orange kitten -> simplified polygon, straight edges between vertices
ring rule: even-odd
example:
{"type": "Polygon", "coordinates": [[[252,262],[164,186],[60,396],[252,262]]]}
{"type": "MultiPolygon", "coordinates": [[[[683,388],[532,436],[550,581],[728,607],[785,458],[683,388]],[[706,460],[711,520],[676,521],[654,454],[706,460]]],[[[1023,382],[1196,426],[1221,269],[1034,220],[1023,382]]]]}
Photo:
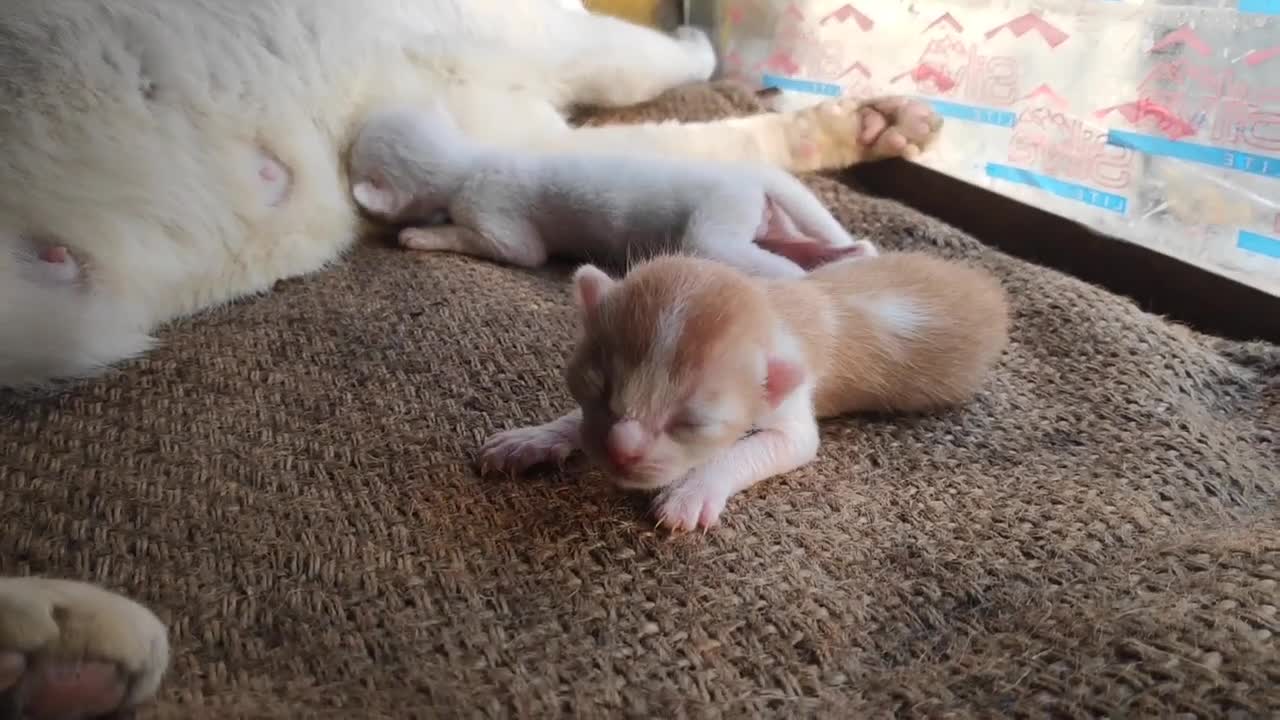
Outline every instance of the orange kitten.
{"type": "Polygon", "coordinates": [[[562,460],[579,448],[609,472],[619,487],[661,491],[655,505],[660,522],[678,530],[715,526],[729,497],[761,480],[799,467],[815,459],[819,444],[817,419],[864,411],[924,411],[963,403],[972,398],[1007,345],[1009,318],[1005,294],[995,277],[969,266],[918,253],[896,253],[828,264],[799,279],[757,279],[713,261],[677,256],[662,257],[637,266],[620,281],[589,264],[577,269],[573,282],[584,325],[581,339],[566,372],[567,384],[580,409],[544,425],[501,433],[489,439],[480,454],[483,467],[515,472],[543,462],[562,460]]]}

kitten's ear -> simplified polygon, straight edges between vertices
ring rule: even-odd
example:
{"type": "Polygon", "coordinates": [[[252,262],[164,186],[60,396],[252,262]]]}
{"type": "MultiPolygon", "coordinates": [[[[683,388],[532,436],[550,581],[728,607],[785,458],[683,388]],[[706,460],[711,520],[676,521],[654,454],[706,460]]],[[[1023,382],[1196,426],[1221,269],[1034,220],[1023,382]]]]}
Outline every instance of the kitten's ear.
{"type": "Polygon", "coordinates": [[[352,195],[358,205],[365,211],[376,216],[386,216],[391,215],[398,211],[395,194],[392,190],[376,180],[361,180],[352,187],[352,195]]]}
{"type": "Polygon", "coordinates": [[[765,399],[772,408],[776,408],[804,381],[804,370],[797,362],[772,357],[767,360],[767,374],[764,386],[765,399]]]}
{"type": "Polygon", "coordinates": [[[573,281],[577,303],[584,312],[592,311],[601,301],[616,282],[613,278],[592,264],[584,264],[577,269],[573,276],[573,281]]]}

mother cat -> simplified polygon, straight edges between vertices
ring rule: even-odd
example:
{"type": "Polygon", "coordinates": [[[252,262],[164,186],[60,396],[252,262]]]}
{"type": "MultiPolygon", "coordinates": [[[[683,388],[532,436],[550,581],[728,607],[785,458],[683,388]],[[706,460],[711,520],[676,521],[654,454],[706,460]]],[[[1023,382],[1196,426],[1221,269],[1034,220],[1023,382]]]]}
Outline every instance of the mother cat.
{"type": "MultiPolygon", "coordinates": [[[[674,86],[709,78],[716,62],[706,37],[687,28],[672,37],[586,12],[573,0],[7,0],[0,4],[0,388],[39,384],[55,379],[88,375],[148,348],[151,331],[168,320],[271,287],[276,280],[320,270],[351,246],[362,228],[348,192],[342,157],[367,112],[387,101],[444,100],[465,131],[484,141],[569,151],[628,151],[773,163],[795,172],[846,167],[864,160],[920,151],[941,125],[924,105],[899,99],[831,101],[807,110],[708,123],[570,129],[564,113],[575,105],[619,106],[645,101],[674,86]]],[[[30,716],[96,715],[151,695],[168,660],[163,626],[143,609],[91,587],[0,577],[0,717],[21,716],[20,700],[30,716]]]]}
{"type": "Polygon", "coordinates": [[[671,36],[584,11],[576,0],[8,0],[0,5],[0,388],[87,375],[148,348],[151,331],[168,320],[271,287],[279,279],[310,273],[339,258],[360,233],[358,214],[350,201],[343,163],[344,152],[366,112],[386,101],[444,100],[467,132],[484,141],[566,151],[628,151],[768,162],[796,171],[840,168],[868,159],[917,151],[935,136],[939,122],[923,104],[890,99],[833,101],[805,110],[709,123],[570,128],[564,114],[575,105],[618,106],[645,101],[674,86],[709,78],[716,62],[704,33],[685,27],[671,36]]]}

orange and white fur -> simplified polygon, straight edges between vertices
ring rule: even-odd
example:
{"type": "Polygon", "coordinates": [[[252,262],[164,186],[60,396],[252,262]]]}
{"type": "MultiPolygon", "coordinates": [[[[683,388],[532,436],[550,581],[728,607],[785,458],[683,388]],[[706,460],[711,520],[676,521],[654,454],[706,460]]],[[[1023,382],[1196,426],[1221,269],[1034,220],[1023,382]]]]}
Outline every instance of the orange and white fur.
{"type": "Polygon", "coordinates": [[[590,264],[579,268],[572,279],[582,318],[582,335],[566,371],[567,386],[579,409],[544,425],[498,433],[480,451],[481,468],[515,473],[536,464],[561,460],[581,448],[624,489],[659,491],[654,508],[660,523],[678,531],[716,525],[729,497],[765,479],[812,462],[819,448],[818,419],[859,412],[921,412],[964,403],[977,393],[1008,342],[1009,313],[1004,292],[993,276],[966,265],[919,253],[890,253],[877,257],[829,263],[800,279],[757,279],[710,260],[671,256],[640,264],[619,281],[590,264]]]}
{"type": "Polygon", "coordinates": [[[277,280],[318,271],[341,257],[362,231],[343,160],[354,136],[371,109],[392,104],[443,104],[468,136],[503,147],[590,153],[625,153],[768,163],[796,172],[840,168],[867,160],[918,152],[935,137],[940,124],[926,105],[899,98],[866,102],[848,97],[803,110],[712,122],[572,128],[565,117],[577,106],[621,106],[646,101],[673,87],[709,78],[717,61],[704,33],[688,27],[670,35],[587,12],[571,0],[82,0],[8,0],[0,5],[0,297],[0,387],[40,385],[54,379],[90,375],[149,348],[153,331],[169,320],[271,288],[277,280]]]}
{"type": "Polygon", "coordinates": [[[768,277],[798,277],[818,265],[838,259],[877,254],[870,241],[853,239],[804,184],[780,168],[762,164],[729,163],[615,154],[534,153],[483,145],[464,137],[444,108],[394,107],[371,113],[353,144],[349,160],[353,196],[362,209],[384,222],[419,224],[399,232],[400,246],[413,250],[456,252],[530,268],[544,264],[550,255],[606,263],[619,267],[660,254],[677,252],[719,260],[750,273],[768,277]],[[450,222],[421,227],[444,212],[450,222]]]}

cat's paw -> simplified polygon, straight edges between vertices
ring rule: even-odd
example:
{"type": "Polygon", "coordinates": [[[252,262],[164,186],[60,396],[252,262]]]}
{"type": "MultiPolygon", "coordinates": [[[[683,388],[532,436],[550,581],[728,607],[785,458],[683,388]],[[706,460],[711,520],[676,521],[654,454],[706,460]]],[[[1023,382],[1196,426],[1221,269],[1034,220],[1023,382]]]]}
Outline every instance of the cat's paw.
{"type": "Polygon", "coordinates": [[[705,31],[695,26],[684,25],[676,28],[673,35],[676,40],[684,49],[690,61],[692,79],[699,82],[709,80],[714,74],[717,64],[717,57],[713,44],[705,31]]]}
{"type": "Polygon", "coordinates": [[[166,628],[154,614],[135,602],[92,585],[71,581],[40,578],[0,578],[0,718],[39,720],[122,717],[154,695],[169,662],[169,647],[166,628]]]}
{"type": "Polygon", "coordinates": [[[790,170],[797,172],[843,169],[861,162],[899,156],[914,158],[935,140],[942,128],[942,120],[927,104],[903,97],[891,97],[868,101],[846,98],[827,101],[787,114],[783,127],[790,158],[790,170]]]}
{"type": "Polygon", "coordinates": [[[901,96],[891,96],[866,101],[861,104],[860,115],[861,132],[858,141],[869,149],[868,161],[901,156],[908,159],[915,159],[934,142],[941,132],[944,120],[927,103],[901,96]]]}
{"type": "Polygon", "coordinates": [[[561,465],[579,448],[576,428],[571,432],[558,421],[545,424],[500,432],[487,439],[479,453],[478,462],[480,473],[486,475],[495,472],[511,475],[515,475],[537,465],[552,464],[561,465]]]}
{"type": "Polygon", "coordinates": [[[456,244],[452,242],[453,232],[446,226],[431,226],[429,227],[411,227],[402,229],[397,236],[398,245],[403,249],[424,252],[440,251],[450,249],[456,244]]]}
{"type": "Polygon", "coordinates": [[[714,483],[698,481],[698,472],[694,471],[693,475],[664,489],[654,501],[653,510],[658,526],[667,528],[673,532],[685,532],[700,529],[707,530],[718,525],[728,499],[728,494],[714,483]]]}

